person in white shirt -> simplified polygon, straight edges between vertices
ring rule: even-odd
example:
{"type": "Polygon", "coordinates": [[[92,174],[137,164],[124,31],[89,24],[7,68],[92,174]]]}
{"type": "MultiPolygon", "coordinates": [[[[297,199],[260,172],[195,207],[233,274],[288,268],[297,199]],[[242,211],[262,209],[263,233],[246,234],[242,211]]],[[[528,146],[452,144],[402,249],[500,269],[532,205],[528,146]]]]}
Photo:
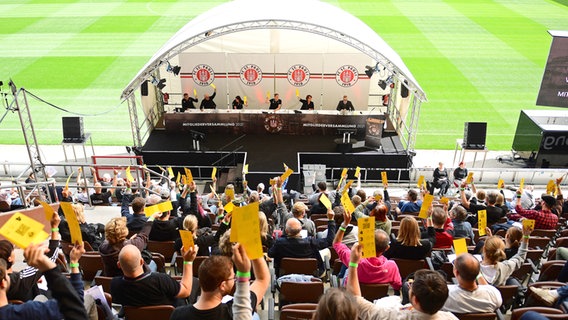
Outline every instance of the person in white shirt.
{"type": "Polygon", "coordinates": [[[454,266],[453,271],[455,277],[457,278],[458,284],[452,285],[448,285],[449,295],[442,309],[456,314],[471,313],[484,313],[493,312],[501,306],[502,302],[502,298],[498,289],[493,286],[488,284],[480,273],[480,263],[474,256],[468,253],[464,253],[459,255],[453,263],[454,266]]]}

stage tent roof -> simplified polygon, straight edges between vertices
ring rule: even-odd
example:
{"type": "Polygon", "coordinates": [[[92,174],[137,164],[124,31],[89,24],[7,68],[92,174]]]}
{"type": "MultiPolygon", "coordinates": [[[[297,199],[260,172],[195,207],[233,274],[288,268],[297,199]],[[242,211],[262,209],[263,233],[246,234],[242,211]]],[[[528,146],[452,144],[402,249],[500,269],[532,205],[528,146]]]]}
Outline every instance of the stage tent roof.
{"type": "MultiPolygon", "coordinates": [[[[182,52],[194,52],[199,47],[198,51],[222,49],[224,51],[250,53],[274,52],[274,35],[265,30],[288,30],[295,31],[292,37],[304,37],[312,40],[316,36],[325,37],[334,41],[325,42],[325,48],[309,49],[309,52],[346,53],[346,47],[351,47],[351,52],[361,52],[370,57],[369,62],[378,63],[378,71],[384,69],[401,83],[406,80],[409,88],[419,100],[426,101],[425,94],[398,54],[374,31],[361,20],[337,7],[326,3],[314,0],[235,0],[215,7],[194,18],[183,27],[161,47],[131,81],[123,91],[121,98],[126,99],[166,61],[171,60],[182,52]],[[228,37],[230,34],[252,31],[254,36],[240,42],[228,37]],[[218,42],[224,38],[231,41],[218,42]]],[[[285,45],[282,43],[275,48],[288,52],[285,45]]],[[[283,40],[291,38],[283,36],[283,40]]],[[[308,53],[304,51],[297,53],[308,53]]]]}

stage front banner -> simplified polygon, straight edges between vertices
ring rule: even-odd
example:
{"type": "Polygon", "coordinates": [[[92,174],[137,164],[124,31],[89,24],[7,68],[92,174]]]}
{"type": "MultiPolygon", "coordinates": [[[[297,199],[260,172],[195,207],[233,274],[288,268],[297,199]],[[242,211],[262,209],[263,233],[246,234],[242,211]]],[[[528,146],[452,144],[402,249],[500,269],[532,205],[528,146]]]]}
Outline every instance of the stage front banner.
{"type": "Polygon", "coordinates": [[[352,131],[355,137],[362,137],[366,135],[367,118],[385,119],[385,115],[370,115],[357,112],[346,114],[339,114],[335,112],[309,112],[305,113],[285,112],[235,111],[228,111],[202,112],[197,110],[183,113],[170,113],[164,114],[165,128],[167,132],[183,132],[196,131],[204,133],[249,134],[319,135],[336,135],[340,132],[346,131],[352,131]]]}

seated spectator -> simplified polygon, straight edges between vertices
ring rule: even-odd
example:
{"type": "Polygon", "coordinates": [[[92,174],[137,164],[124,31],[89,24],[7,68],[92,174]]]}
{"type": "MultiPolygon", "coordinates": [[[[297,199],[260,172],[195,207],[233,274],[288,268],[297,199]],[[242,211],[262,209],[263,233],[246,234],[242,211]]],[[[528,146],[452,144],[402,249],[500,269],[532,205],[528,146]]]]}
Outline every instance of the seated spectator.
{"type": "Polygon", "coordinates": [[[455,238],[470,238],[473,244],[474,242],[474,235],[472,227],[470,223],[466,221],[467,217],[467,211],[461,206],[456,206],[450,211],[452,220],[454,233],[453,236],[455,238]]]}
{"type": "MultiPolygon", "coordinates": [[[[202,197],[199,197],[197,193],[197,187],[194,180],[189,184],[184,186],[184,189],[180,197],[179,201],[179,206],[182,210],[182,218],[190,214],[196,216],[198,223],[198,228],[210,227],[212,226],[211,221],[202,205],[202,197]],[[188,192],[190,198],[188,204],[187,199],[188,192]]],[[[227,204],[224,202],[223,206],[227,204]]]]}
{"type": "MultiPolygon", "coordinates": [[[[398,267],[395,262],[388,259],[382,255],[389,247],[389,236],[382,228],[375,230],[375,245],[376,257],[361,259],[357,270],[359,281],[363,283],[389,283],[394,290],[400,290],[402,283],[398,267]]],[[[337,233],[333,241],[333,247],[337,253],[342,263],[347,266],[350,260],[350,250],[345,244],[341,243],[344,232],[348,224],[346,221],[350,221],[350,214],[346,211],[344,214],[344,221],[337,233]]]]}
{"type": "MultiPolygon", "coordinates": [[[[201,294],[196,303],[175,309],[170,318],[171,320],[192,319],[202,319],[223,320],[232,319],[239,314],[244,315],[241,312],[231,315],[230,311],[233,306],[233,310],[245,308],[243,299],[246,299],[239,287],[244,286],[243,282],[249,282],[250,276],[250,272],[246,272],[247,268],[243,251],[238,243],[233,250],[237,273],[234,272],[234,266],[230,258],[223,256],[212,256],[203,262],[199,268],[199,283],[201,290],[201,294]],[[234,300],[227,301],[224,297],[231,293],[234,288],[236,282],[237,290],[234,300]]],[[[255,275],[255,279],[250,286],[250,311],[254,312],[262,300],[270,283],[270,275],[267,264],[262,257],[252,261],[252,268],[255,275]]]]}
{"type": "Polygon", "coordinates": [[[30,266],[38,269],[45,277],[47,281],[47,285],[54,299],[47,300],[46,302],[34,301],[28,301],[20,305],[14,304],[8,304],[8,299],[7,292],[10,288],[11,284],[7,269],[6,260],[0,259],[0,319],[51,319],[56,320],[63,319],[87,319],[87,314],[81,298],[83,293],[83,284],[77,268],[71,275],[71,282],[61,273],[54,262],[44,255],[47,248],[41,245],[30,244],[24,251],[24,257],[30,266]]]}
{"type": "Polygon", "coordinates": [[[495,202],[495,206],[499,208],[503,211],[505,217],[509,212],[509,208],[506,203],[505,198],[501,189],[501,191],[497,196],[497,201],[495,202]]]}
{"type": "Polygon", "coordinates": [[[433,196],[435,188],[440,188],[438,195],[442,196],[446,194],[448,190],[450,185],[449,180],[449,175],[447,170],[442,162],[439,162],[439,166],[434,170],[433,175],[433,182],[428,189],[429,193],[433,196]]]}
{"type": "Polygon", "coordinates": [[[156,241],[173,241],[179,238],[179,234],[178,229],[180,224],[179,220],[182,220],[177,217],[170,220],[170,215],[171,211],[162,212],[157,219],[153,221],[152,227],[149,236],[149,240],[156,241]]]}
{"type": "Polygon", "coordinates": [[[433,211],[431,218],[432,224],[434,228],[435,232],[435,241],[434,248],[451,248],[453,245],[453,227],[451,221],[446,212],[443,208],[436,207],[433,211]]]}
{"type": "MultiPolygon", "coordinates": [[[[99,223],[95,223],[91,224],[86,222],[84,214],[84,207],[82,203],[72,204],[73,210],[78,220],[82,235],[83,240],[89,243],[94,250],[98,250],[99,245],[101,244],[104,239],[104,225],[99,223]]],[[[59,231],[61,235],[61,240],[71,243],[71,236],[68,224],[66,220],[63,218],[59,226],[59,231]]]]}
{"type": "Polygon", "coordinates": [[[124,306],[141,306],[170,305],[177,306],[176,299],[184,299],[188,297],[192,291],[192,283],[193,279],[192,270],[192,263],[195,258],[197,252],[197,248],[188,248],[183,254],[183,261],[184,259],[182,278],[179,283],[167,274],[155,272],[145,271],[144,266],[145,263],[138,248],[132,245],[126,245],[120,251],[118,261],[118,267],[123,271],[123,276],[117,276],[112,279],[111,284],[111,292],[113,301],[124,306]]]}
{"type": "MultiPolygon", "coordinates": [[[[153,220],[161,213],[154,213],[145,224],[140,232],[134,236],[128,239],[127,238],[129,231],[126,225],[126,220],[124,217],[116,218],[112,218],[105,226],[105,239],[99,248],[99,251],[103,260],[103,275],[109,277],[118,276],[122,276],[122,270],[118,268],[117,262],[119,253],[122,248],[127,245],[133,245],[141,251],[145,249],[148,240],[148,236],[152,226],[153,220]]],[[[145,260],[146,264],[152,262],[150,256],[149,259],[145,260]]]]}
{"type": "Polygon", "coordinates": [[[332,245],[333,238],[335,234],[335,223],[333,219],[334,215],[332,210],[328,210],[327,214],[328,220],[328,234],[326,239],[319,239],[312,237],[302,238],[300,234],[302,227],[300,221],[296,219],[289,219],[286,223],[286,235],[276,240],[268,252],[268,256],[274,259],[274,267],[277,275],[279,275],[279,268],[281,260],[286,257],[295,258],[314,258],[318,260],[318,265],[319,273],[323,274],[325,270],[322,257],[318,251],[324,249],[332,245]]]}
{"type": "Polygon", "coordinates": [[[458,166],[453,172],[454,180],[454,185],[455,187],[459,187],[464,181],[464,180],[468,175],[468,171],[466,167],[465,169],[465,162],[461,161],[458,166]]]}
{"type": "Polygon", "coordinates": [[[313,320],[326,320],[330,319],[339,320],[347,320],[358,319],[359,312],[357,308],[357,304],[354,296],[350,292],[337,288],[329,288],[324,293],[319,300],[313,320]]]}
{"type": "Polygon", "coordinates": [[[374,216],[375,218],[375,229],[381,229],[385,231],[387,235],[387,236],[391,234],[392,223],[388,218],[387,216],[388,212],[388,207],[383,204],[381,204],[377,206],[370,212],[370,216],[374,216]]]}
{"type": "MultiPolygon", "coordinates": [[[[16,255],[14,250],[14,246],[9,240],[0,240],[0,258],[6,262],[6,271],[9,276],[10,287],[7,291],[7,298],[10,300],[18,300],[25,301],[32,300],[36,296],[44,292],[39,289],[37,285],[43,273],[31,265],[19,271],[15,271],[11,268],[16,261],[16,255]]],[[[58,256],[60,243],[58,228],[61,220],[58,214],[54,214],[49,222],[52,230],[50,239],[48,245],[48,250],[44,253],[51,261],[55,262],[58,256]]]]}
{"type": "Polygon", "coordinates": [[[523,263],[526,257],[528,244],[528,239],[532,230],[523,226],[523,238],[518,253],[508,260],[504,260],[506,257],[505,250],[505,245],[502,239],[497,236],[488,237],[485,241],[482,251],[481,273],[487,282],[495,286],[504,285],[513,272],[519,268],[523,263]]]}
{"type": "Polygon", "coordinates": [[[292,213],[287,215],[285,218],[286,221],[291,218],[295,218],[300,222],[302,226],[302,230],[306,230],[308,236],[315,237],[316,231],[315,223],[311,220],[307,218],[306,213],[307,209],[306,205],[302,202],[296,202],[292,208],[292,213]]]}
{"type": "Polygon", "coordinates": [[[126,218],[128,231],[132,234],[140,232],[144,225],[146,224],[147,218],[144,211],[146,204],[146,200],[140,196],[134,197],[131,191],[131,185],[129,181],[126,181],[127,188],[123,196],[121,208],[121,216],[126,218]],[[130,213],[130,206],[131,204],[133,213],[130,213]]]}
{"type": "Polygon", "coordinates": [[[271,248],[274,243],[274,239],[270,233],[270,229],[269,226],[268,221],[264,212],[260,211],[259,212],[259,219],[261,238],[262,245],[267,248],[271,248]]]}
{"type": "Polygon", "coordinates": [[[419,270],[414,273],[414,280],[410,286],[409,294],[411,305],[384,306],[379,303],[375,304],[361,297],[361,294],[357,270],[361,257],[362,248],[357,244],[352,247],[348,273],[347,287],[347,291],[356,296],[357,308],[359,311],[359,319],[457,319],[453,314],[443,311],[439,311],[443,306],[448,296],[448,289],[445,280],[441,274],[435,271],[427,270],[419,270]]]}
{"type": "Polygon", "coordinates": [[[420,260],[428,256],[434,244],[432,244],[435,240],[435,231],[433,226],[427,227],[427,235],[425,238],[421,239],[420,229],[418,223],[414,217],[405,217],[401,222],[399,231],[396,240],[391,242],[389,249],[384,254],[385,257],[389,259],[396,258],[416,260],[420,260]]]}
{"type": "MultiPolygon", "coordinates": [[[[328,192],[327,189],[327,185],[325,181],[321,181],[317,183],[317,187],[316,189],[316,185],[312,185],[312,187],[314,191],[308,198],[309,203],[313,206],[319,205],[320,204],[319,199],[322,194],[326,194],[326,195],[330,200],[331,204],[335,202],[335,193],[334,191],[328,192]]],[[[311,213],[315,213],[317,212],[313,212],[311,213]]]]}
{"type": "Polygon", "coordinates": [[[470,192],[466,191],[467,183],[463,182],[460,188],[461,205],[465,208],[472,214],[471,219],[469,220],[473,227],[477,225],[477,212],[480,210],[486,210],[487,206],[485,202],[486,194],[485,190],[481,189],[478,190],[472,181],[471,188],[475,196],[472,196],[470,192]]]}
{"type": "Polygon", "coordinates": [[[458,255],[453,264],[453,273],[459,284],[448,285],[449,295],[442,309],[449,312],[461,314],[470,313],[486,313],[493,312],[500,307],[503,301],[499,290],[493,286],[489,285],[481,276],[479,284],[476,281],[480,271],[480,263],[474,256],[468,253],[458,255]]]}
{"type": "Polygon", "coordinates": [[[397,215],[407,213],[415,213],[419,212],[422,204],[422,200],[418,200],[418,193],[415,189],[410,189],[407,194],[407,200],[401,200],[398,204],[397,208],[395,209],[397,214],[397,215]]]}
{"type": "Polygon", "coordinates": [[[515,214],[510,214],[508,218],[515,221],[522,219],[520,218],[535,219],[535,229],[556,229],[558,221],[558,216],[554,214],[551,210],[556,204],[556,199],[551,196],[542,196],[542,207],[540,211],[534,210],[528,210],[524,209],[521,205],[521,191],[518,189],[516,194],[517,198],[515,209],[517,213],[515,214]]]}
{"type": "MultiPolygon", "coordinates": [[[[110,203],[111,197],[114,191],[114,188],[112,188],[107,191],[103,192],[102,183],[98,182],[96,174],[93,169],[94,185],[94,193],[90,195],[91,203],[94,205],[109,205],[110,203]]],[[[114,176],[112,186],[117,186],[117,177],[118,171],[114,169],[114,176]]]]}
{"type": "MultiPolygon", "coordinates": [[[[211,252],[216,251],[221,235],[227,230],[230,219],[230,214],[228,214],[220,224],[218,231],[215,235],[211,232],[210,228],[206,228],[198,229],[198,222],[196,216],[192,215],[187,215],[183,221],[183,229],[193,232],[194,242],[198,248],[197,256],[209,256],[211,252]],[[226,221],[228,223],[222,223],[226,221]]],[[[175,252],[181,252],[182,242],[180,238],[175,240],[174,246],[175,252]]],[[[221,207],[220,210],[224,210],[221,207]]]]}

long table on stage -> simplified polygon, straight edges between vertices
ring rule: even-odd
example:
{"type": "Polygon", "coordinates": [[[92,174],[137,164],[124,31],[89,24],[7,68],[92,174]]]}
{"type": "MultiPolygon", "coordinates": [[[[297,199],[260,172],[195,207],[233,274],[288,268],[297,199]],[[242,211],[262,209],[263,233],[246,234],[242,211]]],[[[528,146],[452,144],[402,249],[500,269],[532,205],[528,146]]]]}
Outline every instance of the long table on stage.
{"type": "MultiPolygon", "coordinates": [[[[370,114],[358,111],[343,113],[335,111],[305,111],[299,112],[291,110],[268,111],[256,110],[208,110],[202,111],[195,109],[180,113],[164,113],[165,131],[170,132],[183,132],[196,131],[204,133],[223,133],[236,135],[245,134],[259,134],[312,135],[336,135],[339,131],[351,131],[355,137],[365,136],[368,124],[368,119],[385,120],[385,114],[370,114]]],[[[371,121],[371,130],[377,130],[372,127],[375,122],[371,121]]]]}

